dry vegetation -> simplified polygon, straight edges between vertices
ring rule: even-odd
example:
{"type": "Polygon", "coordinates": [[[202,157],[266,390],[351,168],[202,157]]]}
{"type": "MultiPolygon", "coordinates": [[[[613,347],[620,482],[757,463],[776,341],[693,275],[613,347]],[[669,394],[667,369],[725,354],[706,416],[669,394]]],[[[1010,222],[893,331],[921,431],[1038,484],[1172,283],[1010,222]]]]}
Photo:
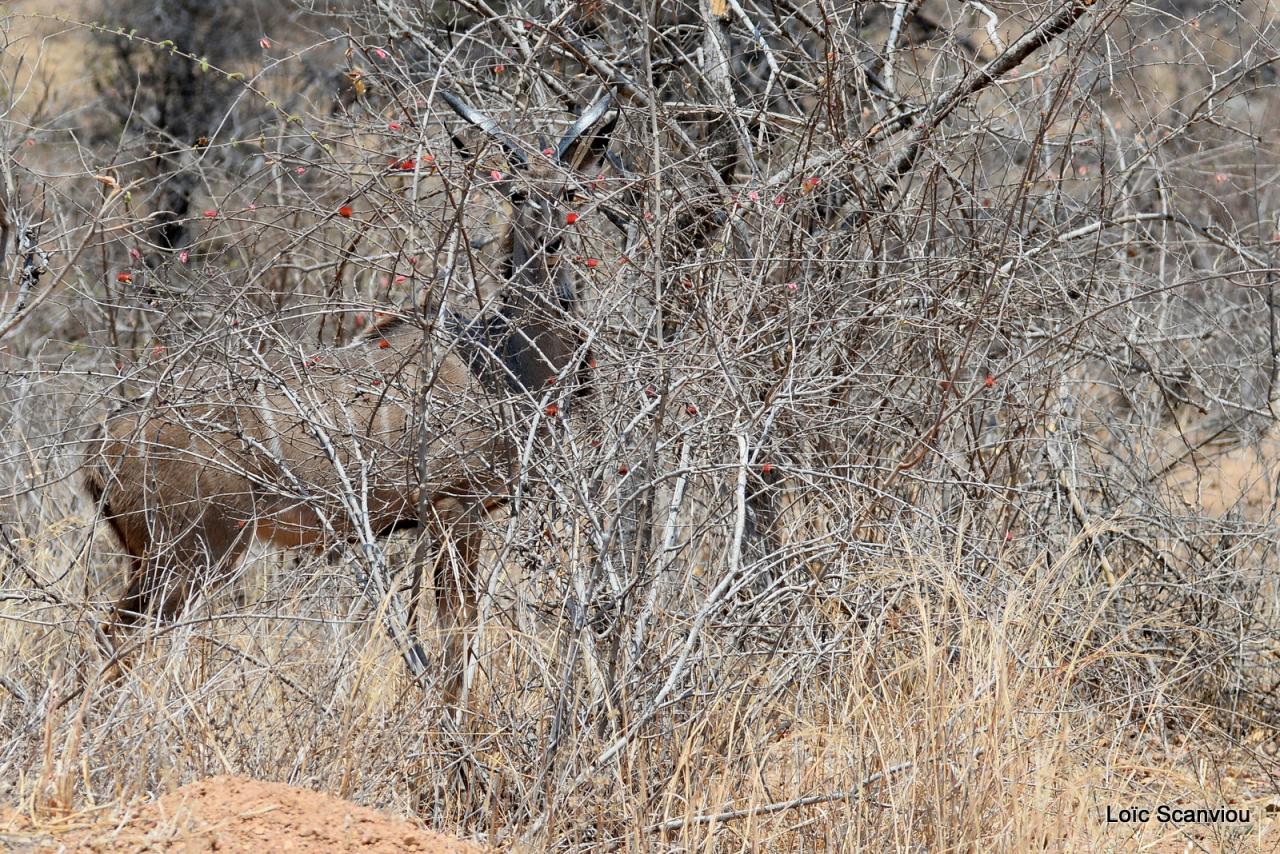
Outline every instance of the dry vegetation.
{"type": "Polygon", "coordinates": [[[1280,353],[1274,257],[1280,238],[1276,9],[1264,3],[813,3],[782,0],[364,3],[115,0],[96,10],[28,1],[1,14],[0,167],[11,230],[0,310],[0,803],[14,808],[0,843],[40,839],[80,817],[220,773],[305,785],[513,851],[1174,851],[1278,849],[1280,677],[1280,439],[1275,429],[1280,353]],[[513,502],[486,521],[479,640],[464,702],[441,702],[442,643],[426,619],[417,627],[433,666],[415,678],[386,628],[400,618],[420,543],[410,530],[368,549],[334,547],[325,555],[255,550],[228,582],[203,589],[178,620],[141,628],[116,679],[98,629],[124,585],[121,552],[79,484],[85,443],[109,410],[185,370],[223,370],[245,353],[306,354],[359,339],[377,313],[484,312],[503,286],[502,233],[510,213],[490,174],[513,170],[501,147],[469,135],[469,154],[450,144],[467,129],[438,97],[445,88],[489,114],[532,155],[607,90],[620,109],[609,169],[583,178],[561,263],[574,265],[579,300],[568,319],[591,341],[592,392],[548,411],[556,389],[511,394],[510,438],[526,452],[513,502]],[[1106,825],[1108,806],[1250,807],[1249,825],[1106,825]]]}

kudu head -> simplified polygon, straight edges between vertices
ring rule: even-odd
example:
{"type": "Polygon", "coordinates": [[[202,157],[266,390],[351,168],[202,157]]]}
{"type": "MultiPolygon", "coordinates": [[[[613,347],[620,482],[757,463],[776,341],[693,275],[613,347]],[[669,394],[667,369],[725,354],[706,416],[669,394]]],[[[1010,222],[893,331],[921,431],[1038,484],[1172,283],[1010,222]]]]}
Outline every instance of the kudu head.
{"type": "MultiPolygon", "coordinates": [[[[582,177],[591,175],[601,167],[610,135],[618,116],[608,93],[583,112],[554,147],[542,143],[537,151],[525,149],[500,129],[495,122],[445,90],[441,96],[457,114],[505,149],[509,166],[497,183],[511,204],[512,212],[503,253],[503,286],[498,317],[486,328],[487,346],[500,358],[507,383],[513,390],[537,393],[585,357],[580,336],[570,315],[577,298],[572,267],[561,258],[565,237],[574,229],[566,216],[573,210],[572,201],[582,186],[582,177]]],[[[466,146],[455,136],[455,144],[466,153],[466,146]]]]}

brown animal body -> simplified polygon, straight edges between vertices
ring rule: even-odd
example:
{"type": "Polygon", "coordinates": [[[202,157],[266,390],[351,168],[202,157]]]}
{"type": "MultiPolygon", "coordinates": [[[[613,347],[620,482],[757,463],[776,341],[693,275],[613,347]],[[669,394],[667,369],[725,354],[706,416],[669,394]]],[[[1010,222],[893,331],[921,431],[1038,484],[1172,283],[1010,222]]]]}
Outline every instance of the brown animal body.
{"type": "Polygon", "coordinates": [[[110,415],[86,465],[85,484],[130,557],[128,584],[105,631],[113,637],[145,616],[172,619],[201,585],[227,577],[254,538],[285,547],[325,548],[337,541],[364,543],[402,527],[423,525],[444,549],[434,580],[438,619],[446,633],[447,700],[458,698],[478,592],[479,522],[510,495],[520,426],[549,389],[569,393],[586,352],[569,314],[575,299],[572,273],[558,258],[565,223],[563,199],[574,184],[567,167],[600,158],[612,120],[604,121],[607,95],[571,127],[551,158],[533,162],[487,118],[446,94],[450,107],[506,147],[516,166],[503,184],[514,208],[505,243],[506,286],[495,313],[469,322],[443,311],[401,318],[374,328],[363,340],[315,355],[262,350],[260,341],[221,350],[216,359],[190,358],[155,383],[149,396],[110,415]]]}

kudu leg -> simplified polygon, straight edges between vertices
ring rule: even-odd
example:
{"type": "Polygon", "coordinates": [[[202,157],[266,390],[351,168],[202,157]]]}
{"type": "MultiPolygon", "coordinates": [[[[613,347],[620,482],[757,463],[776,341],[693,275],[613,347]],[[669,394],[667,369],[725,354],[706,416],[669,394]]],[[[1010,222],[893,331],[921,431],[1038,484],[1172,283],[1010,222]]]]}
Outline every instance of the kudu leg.
{"type": "Polygon", "coordinates": [[[438,544],[439,553],[433,563],[433,585],[436,608],[436,623],[441,633],[444,646],[444,671],[443,700],[448,705],[456,705],[463,696],[477,613],[479,576],[478,565],[482,529],[480,523],[484,514],[483,504],[454,498],[444,498],[433,502],[430,529],[438,544]]]}
{"type": "MultiPolygon", "coordinates": [[[[235,565],[247,547],[250,538],[236,526],[223,525],[214,527],[190,528],[173,542],[137,537],[129,544],[130,564],[126,588],[114,607],[111,619],[102,627],[103,635],[110,645],[111,671],[118,674],[119,662],[128,656],[123,644],[126,637],[144,620],[153,619],[163,623],[176,619],[203,582],[221,581],[235,565]]],[[[205,522],[211,521],[206,513],[205,522]]]]}

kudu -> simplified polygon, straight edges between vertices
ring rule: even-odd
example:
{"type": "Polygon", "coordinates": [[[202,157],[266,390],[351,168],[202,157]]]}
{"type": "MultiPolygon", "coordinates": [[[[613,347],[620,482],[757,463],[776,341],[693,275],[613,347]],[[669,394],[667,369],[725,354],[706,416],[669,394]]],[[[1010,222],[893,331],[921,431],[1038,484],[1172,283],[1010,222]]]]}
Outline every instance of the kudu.
{"type": "Polygon", "coordinates": [[[493,311],[468,321],[439,307],[378,326],[360,341],[313,356],[263,355],[251,346],[211,364],[186,364],[156,383],[147,397],[109,415],[86,465],[86,486],[130,558],[127,587],[105,632],[110,640],[145,616],[168,620],[178,614],[198,587],[228,576],[254,538],[285,547],[323,547],[422,524],[440,547],[433,578],[438,623],[445,635],[446,703],[457,701],[478,603],[480,524],[487,513],[506,502],[515,476],[515,441],[503,430],[499,401],[573,392],[587,356],[570,314],[576,299],[572,268],[560,259],[569,196],[579,185],[574,173],[598,167],[617,116],[607,95],[582,113],[554,148],[526,152],[487,118],[448,93],[441,95],[455,112],[504,147],[512,172],[499,182],[513,207],[502,250],[504,286],[493,311]]]}

